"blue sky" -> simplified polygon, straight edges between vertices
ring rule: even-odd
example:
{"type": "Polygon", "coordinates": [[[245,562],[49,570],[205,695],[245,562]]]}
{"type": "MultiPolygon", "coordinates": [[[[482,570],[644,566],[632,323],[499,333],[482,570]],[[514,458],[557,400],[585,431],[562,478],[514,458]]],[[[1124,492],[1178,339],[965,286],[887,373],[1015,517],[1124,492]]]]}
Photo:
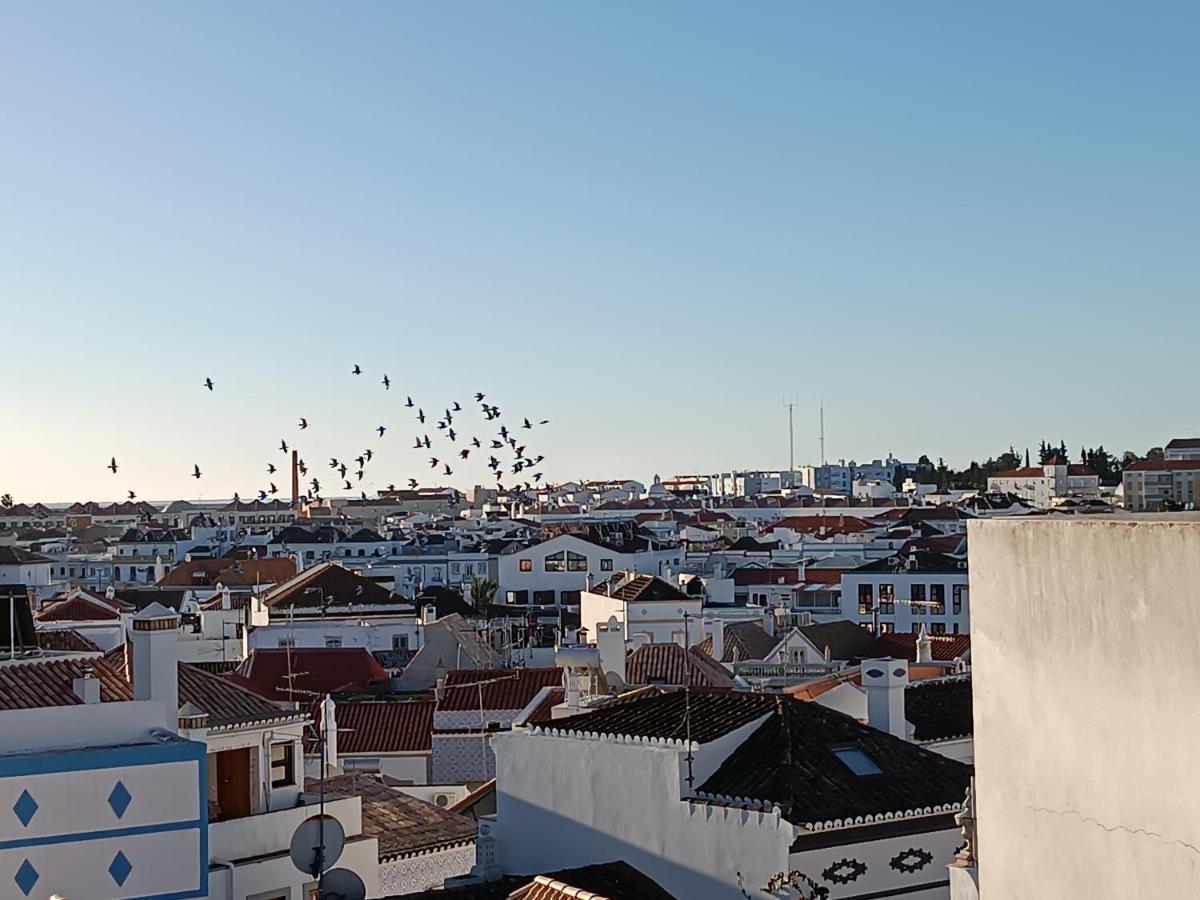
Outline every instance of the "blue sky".
{"type": "MultiPolygon", "coordinates": [[[[829,457],[933,454],[955,465],[1047,438],[1136,450],[1200,430],[1193,365],[1200,322],[1198,253],[1200,5],[1055,4],[359,3],[27,4],[0,12],[0,295],[6,334],[0,487],[24,499],[249,494],[284,436],[313,460],[373,445],[381,455],[363,483],[376,486],[429,472],[399,401],[408,392],[431,410],[484,389],[509,413],[552,419],[535,441],[551,478],[620,476],[787,464],[785,396],[797,397],[797,462],[816,457],[816,406],[825,398],[829,457]],[[115,479],[102,468],[114,452],[124,465],[115,479]],[[385,370],[396,384],[389,395],[376,382],[385,370]],[[314,425],[301,437],[293,425],[304,414],[314,425]]],[[[452,481],[468,487],[484,470],[469,464],[452,481]]]]}

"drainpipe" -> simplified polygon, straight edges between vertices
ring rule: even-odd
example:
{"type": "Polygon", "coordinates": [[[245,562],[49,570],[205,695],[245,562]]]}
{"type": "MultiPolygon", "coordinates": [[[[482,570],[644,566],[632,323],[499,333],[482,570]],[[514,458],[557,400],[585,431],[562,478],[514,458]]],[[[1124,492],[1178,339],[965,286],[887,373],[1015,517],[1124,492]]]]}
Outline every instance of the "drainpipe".
{"type": "Polygon", "coordinates": [[[229,894],[230,900],[237,900],[235,885],[235,868],[234,863],[216,859],[212,859],[212,865],[220,866],[227,868],[229,875],[229,894]]]}

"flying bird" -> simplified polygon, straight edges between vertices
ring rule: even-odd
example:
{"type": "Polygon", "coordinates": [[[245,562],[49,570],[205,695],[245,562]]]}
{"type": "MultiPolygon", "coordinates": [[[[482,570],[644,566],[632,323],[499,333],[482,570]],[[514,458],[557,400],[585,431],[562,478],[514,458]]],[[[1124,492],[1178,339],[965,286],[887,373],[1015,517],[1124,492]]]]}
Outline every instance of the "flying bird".
{"type": "Polygon", "coordinates": [[[132,501],[136,499],[136,495],[134,491],[130,490],[129,492],[128,490],[128,499],[132,501]]]}
{"type": "Polygon", "coordinates": [[[498,440],[493,439],[491,442],[491,449],[500,449],[504,446],[502,442],[498,440]]]}
{"type": "Polygon", "coordinates": [[[258,492],[258,496],[260,501],[265,501],[267,496],[266,492],[260,489],[258,492]]]}
{"type": "Polygon", "coordinates": [[[281,440],[280,448],[282,452],[287,453],[289,448],[288,447],[286,440],[281,440]]]}
{"type": "Polygon", "coordinates": [[[452,408],[454,412],[459,412],[462,408],[458,401],[454,401],[452,408]]]}
{"type": "Polygon", "coordinates": [[[382,437],[386,430],[386,426],[381,425],[376,429],[380,437],[382,437]]]}
{"type": "Polygon", "coordinates": [[[319,493],[320,489],[320,485],[319,480],[315,478],[311,480],[311,485],[313,493],[319,493]]]}
{"type": "Polygon", "coordinates": [[[373,451],[369,448],[364,451],[364,454],[366,461],[370,461],[373,456],[373,451]]]}
{"type": "Polygon", "coordinates": [[[198,465],[194,465],[194,469],[192,475],[193,478],[199,479],[202,473],[198,465]]]}
{"type": "Polygon", "coordinates": [[[355,460],[361,470],[365,464],[365,457],[361,455],[357,457],[356,456],[355,460]]]}
{"type": "Polygon", "coordinates": [[[411,397],[407,395],[405,404],[406,408],[411,408],[415,405],[411,397]]]}
{"type": "Polygon", "coordinates": [[[214,387],[213,382],[211,378],[206,378],[204,384],[204,385],[208,390],[212,391],[214,387]]]}
{"type": "Polygon", "coordinates": [[[307,429],[308,425],[306,417],[299,420],[299,429],[303,430],[307,429]]]}
{"type": "Polygon", "coordinates": [[[470,449],[462,449],[459,454],[460,458],[464,460],[468,459],[470,453],[470,449]]]}
{"type": "Polygon", "coordinates": [[[390,390],[390,380],[387,374],[385,373],[382,380],[382,383],[386,390],[390,390]]]}
{"type": "Polygon", "coordinates": [[[425,415],[422,409],[418,408],[418,421],[424,424],[426,419],[425,415]]]}
{"type": "Polygon", "coordinates": [[[277,470],[276,466],[272,463],[269,463],[267,467],[267,474],[274,474],[277,470]]]}
{"type": "Polygon", "coordinates": [[[352,486],[350,482],[348,480],[344,480],[344,489],[348,491],[352,490],[352,486]]]}
{"type": "Polygon", "coordinates": [[[476,402],[480,402],[484,400],[485,396],[482,392],[475,392],[474,398],[476,402]]]}
{"type": "Polygon", "coordinates": [[[415,443],[413,449],[421,449],[424,445],[420,436],[415,439],[415,443]]]}
{"type": "Polygon", "coordinates": [[[431,448],[431,441],[427,433],[424,437],[424,441],[423,445],[425,449],[431,448]]]}
{"type": "Polygon", "coordinates": [[[356,470],[356,478],[359,482],[362,480],[364,473],[363,469],[356,470]]]}
{"type": "Polygon", "coordinates": [[[278,488],[274,483],[270,483],[269,488],[269,493],[273,495],[278,493],[278,488]]]}
{"type": "Polygon", "coordinates": [[[471,444],[472,442],[473,447],[477,449],[481,447],[481,441],[476,437],[472,437],[471,444]]]}
{"type": "Polygon", "coordinates": [[[303,460],[298,460],[297,466],[299,473],[304,477],[307,473],[308,469],[303,460]]]}
{"type": "Polygon", "coordinates": [[[456,441],[456,433],[454,429],[450,428],[447,433],[448,438],[452,441],[456,441]]]}
{"type": "Polygon", "coordinates": [[[339,464],[337,458],[331,458],[329,467],[333,469],[337,469],[339,464]]]}
{"type": "Polygon", "coordinates": [[[410,478],[408,482],[410,489],[416,489],[418,485],[418,480],[410,478]]]}
{"type": "Polygon", "coordinates": [[[528,418],[524,418],[522,427],[526,429],[532,429],[533,426],[528,418]]]}
{"type": "Polygon", "coordinates": [[[110,469],[114,475],[118,472],[118,465],[116,461],[115,456],[111,458],[109,465],[106,468],[110,469]]]}
{"type": "Polygon", "coordinates": [[[444,474],[447,476],[452,476],[453,472],[449,465],[445,463],[444,468],[444,474]]]}
{"type": "Polygon", "coordinates": [[[436,468],[440,461],[436,458],[430,458],[430,468],[436,468]]]}
{"type": "Polygon", "coordinates": [[[340,476],[344,479],[347,471],[347,466],[343,463],[338,468],[340,476]]]}
{"type": "Polygon", "coordinates": [[[361,375],[362,371],[359,365],[355,364],[352,371],[352,374],[357,375],[361,375]]]}

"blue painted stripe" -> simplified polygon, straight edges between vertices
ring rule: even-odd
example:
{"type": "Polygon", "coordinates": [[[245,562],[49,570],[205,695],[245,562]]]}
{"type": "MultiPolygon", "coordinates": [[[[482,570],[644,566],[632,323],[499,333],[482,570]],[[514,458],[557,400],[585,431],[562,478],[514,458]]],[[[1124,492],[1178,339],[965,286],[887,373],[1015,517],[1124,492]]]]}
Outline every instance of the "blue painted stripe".
{"type": "Polygon", "coordinates": [[[173,740],[161,743],[126,745],[75,750],[47,751],[29,754],[0,756],[0,778],[17,776],[81,771],[106,768],[158,764],[180,761],[201,761],[205,759],[207,747],[202,743],[183,740],[173,740]]]}
{"type": "MultiPolygon", "coordinates": [[[[201,842],[206,844],[207,828],[204,820],[193,820],[128,827],[124,828],[42,836],[0,842],[0,851],[23,848],[48,846],[158,833],[197,829],[201,829],[206,839],[201,842]]],[[[207,859],[205,859],[205,869],[207,869],[207,859]]]]}

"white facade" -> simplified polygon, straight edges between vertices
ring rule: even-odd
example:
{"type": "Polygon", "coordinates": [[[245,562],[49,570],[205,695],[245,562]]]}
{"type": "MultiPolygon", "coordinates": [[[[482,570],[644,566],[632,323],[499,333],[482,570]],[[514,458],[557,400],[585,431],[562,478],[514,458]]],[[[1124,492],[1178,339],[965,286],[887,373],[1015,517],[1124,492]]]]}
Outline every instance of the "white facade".
{"type": "Polygon", "coordinates": [[[613,616],[624,625],[624,638],[629,641],[636,635],[647,635],[653,643],[677,643],[688,646],[698,641],[703,631],[703,602],[701,597],[681,597],[668,600],[642,600],[626,601],[616,597],[586,591],[581,595],[580,608],[581,629],[585,629],[590,641],[595,641],[601,624],[609,622],[613,616]],[[689,619],[688,636],[685,642],[684,615],[689,619]]]}
{"type": "Polygon", "coordinates": [[[869,626],[878,620],[882,631],[915,632],[923,625],[933,634],[949,634],[968,633],[970,629],[970,613],[967,562],[963,560],[961,569],[949,572],[935,571],[868,572],[857,570],[844,572],[841,579],[840,612],[838,617],[869,626]]]}

